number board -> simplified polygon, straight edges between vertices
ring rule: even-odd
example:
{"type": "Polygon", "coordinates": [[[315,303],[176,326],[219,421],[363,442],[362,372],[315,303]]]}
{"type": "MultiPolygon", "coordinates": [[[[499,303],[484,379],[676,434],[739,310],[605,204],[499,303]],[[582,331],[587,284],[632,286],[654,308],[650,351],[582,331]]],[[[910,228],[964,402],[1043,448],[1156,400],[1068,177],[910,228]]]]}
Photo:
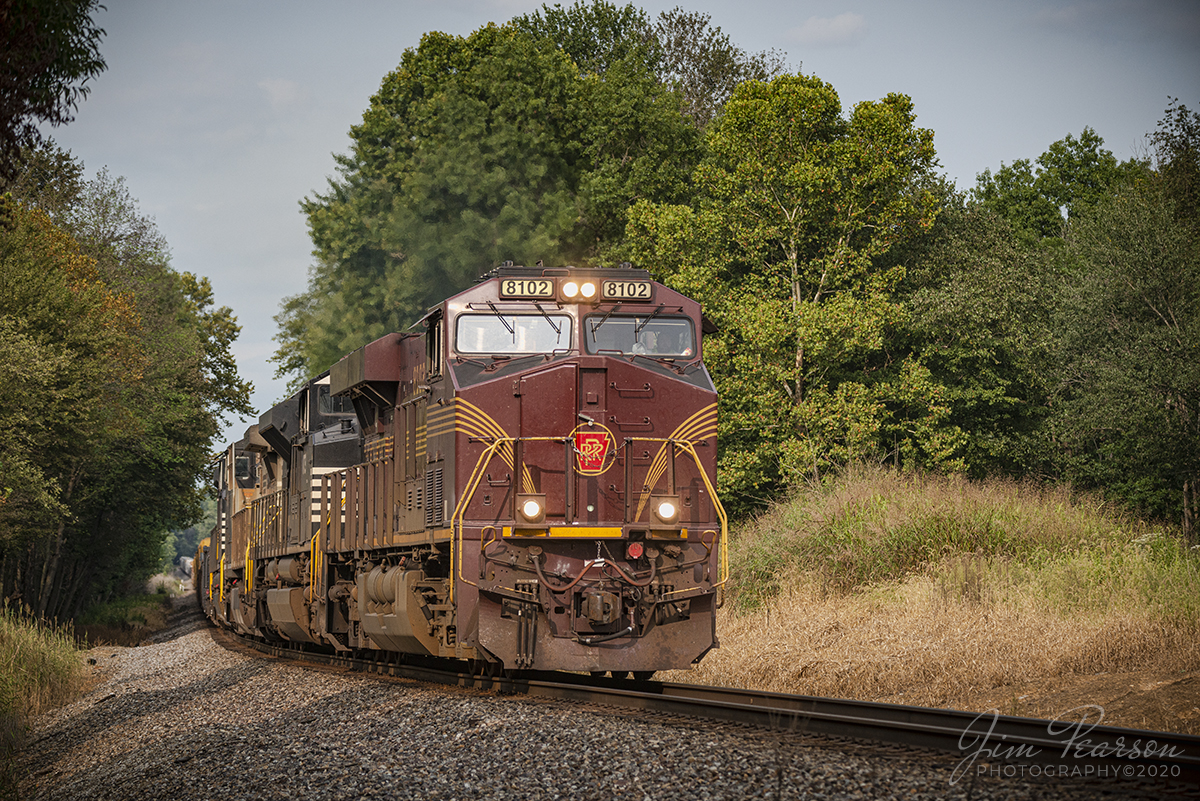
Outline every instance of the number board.
{"type": "Polygon", "coordinates": [[[601,282],[601,296],[603,300],[639,300],[650,301],[652,282],[645,281],[606,280],[601,282]]]}
{"type": "Polygon", "coordinates": [[[515,279],[509,278],[500,280],[499,296],[503,299],[512,298],[553,298],[555,294],[554,280],[545,278],[527,279],[515,279]]]}

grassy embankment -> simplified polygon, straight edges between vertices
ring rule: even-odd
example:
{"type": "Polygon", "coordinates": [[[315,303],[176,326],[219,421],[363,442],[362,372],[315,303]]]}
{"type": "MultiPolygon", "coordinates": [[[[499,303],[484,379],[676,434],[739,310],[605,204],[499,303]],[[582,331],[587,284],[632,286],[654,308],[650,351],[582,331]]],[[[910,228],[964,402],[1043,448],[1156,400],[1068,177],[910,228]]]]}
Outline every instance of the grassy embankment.
{"type": "Polygon", "coordinates": [[[13,755],[24,739],[27,723],[33,716],[70,700],[84,685],[86,671],[71,628],[45,626],[20,615],[6,606],[0,609],[0,798],[15,798],[16,780],[13,755]]]}
{"type": "Polygon", "coordinates": [[[135,645],[151,632],[165,627],[171,606],[170,594],[161,591],[154,594],[135,596],[92,608],[81,617],[75,626],[54,627],[40,623],[7,607],[0,608],[0,799],[15,797],[16,777],[13,773],[13,755],[24,739],[27,724],[34,716],[70,701],[85,688],[89,674],[80,647],[99,644],[135,645]]]}
{"type": "Polygon", "coordinates": [[[155,593],[128,597],[90,608],[79,617],[75,627],[82,641],[91,645],[104,644],[127,646],[136,646],[151,633],[165,628],[172,608],[169,585],[158,584],[155,593]]]}
{"type": "Polygon", "coordinates": [[[731,534],[731,589],[717,624],[722,646],[688,674],[663,674],[667,678],[796,693],[961,708],[985,691],[1002,696],[1005,688],[1105,672],[1197,670],[1200,664],[1200,552],[1162,530],[1125,517],[1091,498],[1031,485],[916,476],[884,470],[858,469],[823,488],[808,490],[731,534]]]}

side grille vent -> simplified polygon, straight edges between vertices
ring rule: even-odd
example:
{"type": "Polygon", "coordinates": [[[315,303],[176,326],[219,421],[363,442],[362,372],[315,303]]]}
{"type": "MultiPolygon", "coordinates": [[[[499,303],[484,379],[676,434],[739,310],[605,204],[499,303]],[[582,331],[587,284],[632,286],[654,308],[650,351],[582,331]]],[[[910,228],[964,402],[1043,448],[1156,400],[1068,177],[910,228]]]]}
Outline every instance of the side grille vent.
{"type": "Polygon", "coordinates": [[[443,468],[435,468],[427,470],[425,486],[425,521],[427,527],[443,522],[443,468]]]}

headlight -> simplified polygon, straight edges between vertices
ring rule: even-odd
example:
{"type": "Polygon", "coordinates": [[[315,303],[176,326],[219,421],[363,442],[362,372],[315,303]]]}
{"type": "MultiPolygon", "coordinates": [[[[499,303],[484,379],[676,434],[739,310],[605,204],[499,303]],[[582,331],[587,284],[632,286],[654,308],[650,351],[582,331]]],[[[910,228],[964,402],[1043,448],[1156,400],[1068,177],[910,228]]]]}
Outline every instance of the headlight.
{"type": "Polygon", "coordinates": [[[584,298],[589,299],[596,297],[597,288],[596,284],[591,282],[585,282],[580,287],[580,293],[584,298]]]}
{"type": "Polygon", "coordinates": [[[545,495],[519,495],[517,498],[517,510],[518,514],[525,522],[532,523],[539,523],[543,521],[545,517],[545,495]]]}
{"type": "Polygon", "coordinates": [[[673,524],[678,521],[679,513],[679,503],[677,498],[673,496],[659,496],[651,499],[651,506],[654,516],[658,522],[666,524],[673,524]]]}
{"type": "Polygon", "coordinates": [[[562,292],[565,297],[572,300],[580,294],[580,288],[578,283],[574,281],[567,281],[562,286],[562,292]]]}

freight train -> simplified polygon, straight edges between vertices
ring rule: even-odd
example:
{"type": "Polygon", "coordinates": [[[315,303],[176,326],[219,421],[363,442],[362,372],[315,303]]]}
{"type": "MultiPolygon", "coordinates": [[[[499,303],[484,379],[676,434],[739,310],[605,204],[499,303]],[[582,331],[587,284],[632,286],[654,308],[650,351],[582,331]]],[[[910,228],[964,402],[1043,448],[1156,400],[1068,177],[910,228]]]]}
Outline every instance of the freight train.
{"type": "Polygon", "coordinates": [[[370,650],[464,660],[476,671],[569,670],[645,678],[660,670],[688,668],[716,646],[715,611],[728,574],[726,517],[716,490],[717,396],[703,360],[703,335],[714,331],[697,303],[628,265],[602,269],[523,267],[508,263],[429,311],[409,332],[389,334],[351,353],[271,410],[214,461],[213,482],[219,497],[219,523],[197,552],[195,588],[203,611],[218,624],[267,641],[352,652],[370,650]]]}

